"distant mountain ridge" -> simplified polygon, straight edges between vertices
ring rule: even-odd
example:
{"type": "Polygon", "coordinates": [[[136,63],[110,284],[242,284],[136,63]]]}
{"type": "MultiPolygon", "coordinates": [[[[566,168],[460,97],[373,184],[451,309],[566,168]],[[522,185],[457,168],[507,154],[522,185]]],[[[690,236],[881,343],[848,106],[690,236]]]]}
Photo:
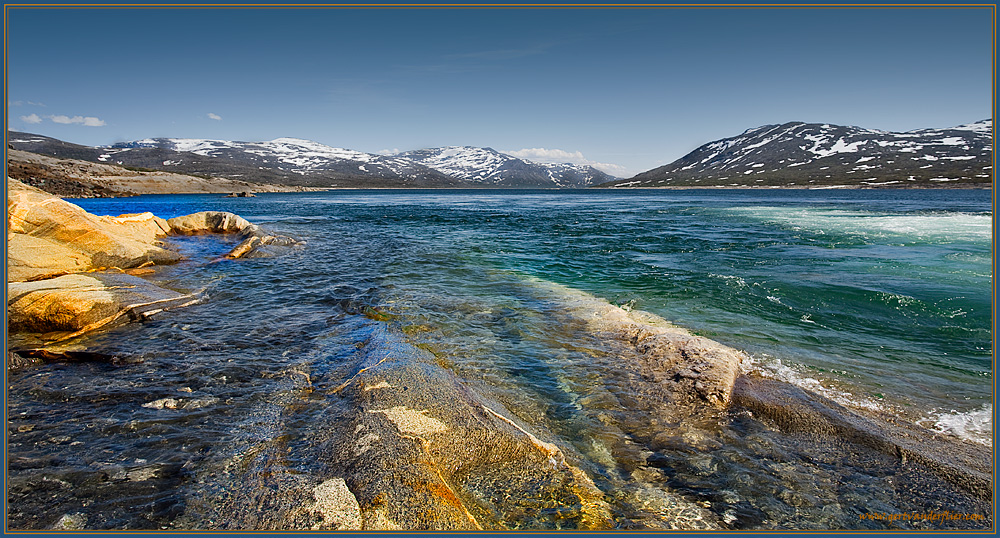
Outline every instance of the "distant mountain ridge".
{"type": "Polygon", "coordinates": [[[91,147],[71,144],[48,137],[26,133],[10,132],[8,142],[16,149],[52,156],[245,181],[305,186],[345,187],[454,188],[498,187],[503,188],[579,188],[618,179],[588,166],[566,164],[562,165],[535,163],[504,154],[490,148],[458,147],[428,149],[389,155],[379,155],[328,146],[312,141],[294,138],[281,138],[264,142],[246,142],[198,139],[155,138],[119,143],[106,147],[91,147]]]}
{"type": "Polygon", "coordinates": [[[108,147],[86,147],[31,133],[8,132],[8,144],[15,149],[51,156],[255,183],[310,187],[389,188],[581,188],[595,186],[613,188],[710,187],[893,188],[991,187],[993,174],[993,121],[989,119],[945,129],[924,129],[898,133],[849,126],[796,122],[767,125],[746,130],[740,135],[707,143],[674,162],[623,180],[586,165],[535,163],[488,148],[453,146],[380,155],[329,146],[298,138],[281,138],[264,142],[245,142],[199,139],[153,138],[115,144],[108,147]]]}
{"type": "Polygon", "coordinates": [[[566,187],[573,188],[586,187],[618,179],[591,166],[583,165],[539,163],[525,160],[502,153],[491,148],[481,148],[468,146],[452,146],[440,148],[425,149],[399,153],[394,156],[414,161],[454,177],[477,183],[502,187],[566,187]]]}
{"type": "Polygon", "coordinates": [[[993,163],[993,121],[987,120],[945,129],[923,129],[900,133],[836,125],[795,122],[757,127],[736,136],[707,143],[674,162],[629,178],[606,183],[602,187],[800,187],[826,188],[847,187],[988,187],[992,185],[993,163]]]}

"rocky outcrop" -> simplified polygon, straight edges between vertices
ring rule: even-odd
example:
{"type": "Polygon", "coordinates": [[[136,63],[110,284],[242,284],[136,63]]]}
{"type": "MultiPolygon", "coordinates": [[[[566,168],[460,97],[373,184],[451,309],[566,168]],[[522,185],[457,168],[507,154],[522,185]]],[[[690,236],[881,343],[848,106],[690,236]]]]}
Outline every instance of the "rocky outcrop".
{"type": "Polygon", "coordinates": [[[305,364],[288,369],[288,389],[276,394],[273,402],[286,410],[268,421],[266,436],[259,433],[223,467],[205,470],[205,484],[215,489],[188,504],[187,516],[198,522],[211,521],[221,529],[347,529],[371,531],[401,530],[596,529],[613,527],[612,509],[588,473],[557,445],[510,413],[505,407],[476,393],[451,371],[436,364],[433,354],[402,342],[387,326],[375,323],[342,380],[333,385],[323,381],[324,373],[310,371],[305,364]],[[303,418],[296,413],[320,408],[328,411],[311,419],[308,447],[290,445],[287,434],[303,418]],[[314,462],[304,474],[296,461],[314,462]]]}
{"type": "Polygon", "coordinates": [[[167,220],[172,234],[179,235],[195,235],[207,233],[239,234],[242,241],[225,256],[228,258],[248,258],[269,256],[275,253],[277,248],[294,246],[300,242],[289,237],[272,235],[267,233],[259,227],[232,213],[206,211],[167,220]]]}
{"type": "Polygon", "coordinates": [[[556,445],[537,437],[497,403],[487,401],[463,385],[451,372],[435,365],[431,353],[391,341],[387,335],[376,333],[366,344],[365,359],[356,375],[334,391],[353,402],[357,412],[343,434],[333,439],[328,454],[358,500],[367,529],[431,529],[568,528],[588,529],[609,528],[613,518],[600,490],[583,470],[574,465],[556,445]],[[552,498],[561,500],[560,510],[549,510],[552,498]]]}
{"type": "Polygon", "coordinates": [[[171,230],[166,221],[148,213],[110,217],[92,215],[76,205],[8,178],[8,279],[15,282],[55,275],[113,267],[125,269],[148,263],[171,263],[181,259],[178,254],[169,250],[159,240],[171,230]]]}
{"type": "Polygon", "coordinates": [[[745,354],[707,338],[694,335],[648,312],[626,310],[584,292],[549,282],[539,281],[534,283],[541,297],[550,296],[559,303],[558,313],[561,323],[583,325],[584,330],[599,339],[620,346],[619,356],[627,362],[623,367],[634,367],[638,370],[640,384],[649,385],[651,394],[656,394],[655,400],[668,401],[673,405],[695,409],[708,405],[717,409],[725,409],[730,401],[735,380],[740,372],[740,365],[746,358],[745,354]]]}
{"type": "Polygon", "coordinates": [[[198,233],[237,233],[244,240],[225,257],[233,258],[265,256],[275,253],[275,248],[292,246],[299,242],[287,237],[270,235],[237,215],[220,212],[202,212],[168,221],[148,213],[122,215],[115,217],[94,215],[73,204],[8,177],[8,323],[11,331],[58,334],[46,340],[71,338],[124,320],[139,319],[165,309],[191,303],[195,297],[163,289],[147,281],[125,273],[153,265],[177,262],[182,257],[163,241],[169,235],[188,235],[198,233]]]}

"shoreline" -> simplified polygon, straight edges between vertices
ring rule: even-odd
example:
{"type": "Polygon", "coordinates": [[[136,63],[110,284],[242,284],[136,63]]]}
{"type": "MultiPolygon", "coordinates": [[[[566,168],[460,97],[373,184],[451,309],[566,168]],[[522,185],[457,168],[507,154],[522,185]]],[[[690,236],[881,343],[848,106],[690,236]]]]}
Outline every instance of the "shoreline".
{"type": "MultiPolygon", "coordinates": [[[[346,187],[328,186],[330,187],[291,187],[286,190],[279,189],[260,191],[250,191],[256,194],[343,191],[409,191],[432,192],[475,192],[490,191],[494,193],[519,193],[537,191],[553,193],[577,194],[589,192],[682,191],[751,191],[755,190],[766,191],[823,191],[854,190],[877,191],[934,191],[975,190],[992,191],[993,187],[968,186],[964,187],[857,187],[818,188],[812,187],[755,187],[749,186],[739,187],[735,186],[719,187],[630,187],[626,188],[604,187],[570,188],[506,188],[490,186],[453,188],[452,187],[346,187]]],[[[227,192],[157,192],[117,196],[115,198],[124,198],[147,195],[183,195],[216,194],[226,198],[227,192]]],[[[85,199],[99,197],[77,197],[65,196],[70,199],[76,198],[85,199]]]]}
{"type": "MultiPolygon", "coordinates": [[[[432,333],[406,329],[421,320],[347,306],[341,319],[322,323],[320,327],[359,326],[342,350],[318,339],[324,331],[301,333],[293,329],[271,352],[303,351],[264,376],[252,364],[253,341],[230,348],[161,323],[181,344],[191,337],[192,352],[221,353],[218,358],[202,366],[214,372],[223,367],[228,377],[246,369],[253,379],[276,379],[272,392],[247,394],[277,408],[265,440],[226,460],[220,483],[215,468],[197,466],[179,483],[221,490],[176,521],[204,528],[306,528],[317,520],[322,528],[413,529],[435,526],[454,529],[501,528],[508,524],[549,525],[546,519],[532,519],[515,504],[489,505],[492,496],[513,493],[516,500],[548,495],[583,499],[580,510],[564,507],[566,522],[580,528],[613,528],[612,507],[638,510],[647,528],[769,529],[766,517],[739,504],[781,494],[789,504],[804,502],[795,488],[746,494],[737,502],[698,468],[703,458],[716,458],[715,465],[733,465],[733,453],[755,455],[760,441],[768,441],[749,472],[800,485],[812,472],[832,488],[849,472],[898,477],[903,499],[909,491],[927,490],[952,501],[951,510],[985,513],[994,484],[989,472],[991,448],[900,421],[899,417],[846,407],[804,387],[740,370],[739,350],[675,327],[653,313],[622,308],[587,292],[544,280],[531,283],[518,280],[509,292],[547,315],[540,329],[553,337],[584,336],[567,341],[572,349],[596,349],[585,360],[598,381],[598,392],[585,392],[590,376],[571,380],[542,360],[535,365],[562,379],[560,406],[591,401],[559,420],[521,410],[496,387],[486,386],[448,363],[448,353],[436,354],[432,333]],[[594,423],[601,448],[576,445],[563,429],[577,421],[594,423]],[[321,503],[335,493],[352,515],[346,524],[321,503]],[[321,446],[320,471],[305,473],[284,460],[316,460],[321,446]],[[313,431],[301,429],[317,409],[330,416],[313,431]],[[292,454],[291,440],[308,437],[304,453],[292,454]],[[655,510],[644,504],[655,491],[660,497],[655,510]],[[273,507],[263,513],[246,498],[273,507]],[[622,398],[614,405],[602,404],[602,398],[622,398]]],[[[133,396],[131,389],[121,397],[147,412],[154,429],[168,416],[190,417],[196,426],[203,406],[225,405],[224,386],[194,385],[185,374],[133,396]]],[[[72,351],[54,360],[108,361],[117,365],[141,364],[146,358],[126,341],[118,341],[103,358],[101,347],[72,351]]],[[[146,478],[119,487],[151,487],[156,474],[144,463],[120,472],[146,478]]],[[[196,222],[189,229],[215,232],[248,228],[234,215],[222,219],[233,226],[196,222]]],[[[855,520],[858,528],[926,528],[908,523],[855,520]]],[[[18,480],[31,480],[33,460],[15,453],[18,480]]],[[[40,449],[55,458],[62,448],[47,432],[40,449]]],[[[32,439],[34,425],[18,423],[16,443],[32,439]]],[[[238,287],[222,290],[251,302],[259,296],[238,287]]],[[[14,384],[28,380],[32,367],[12,375],[14,384]]],[[[67,377],[73,377],[76,367],[47,369],[67,377]]],[[[100,394],[95,400],[66,410],[105,405],[100,394]]],[[[147,222],[135,215],[112,218],[124,223],[147,222]]],[[[391,297],[373,296],[375,305],[394,304],[391,297]]],[[[950,530],[963,522],[927,522],[950,530]]],[[[172,219],[166,222],[170,230],[188,229],[172,219]]],[[[70,464],[64,481],[71,484],[76,470],[70,464]]],[[[159,367],[154,359],[144,368],[155,373],[159,367]]],[[[150,315],[184,318],[181,312],[150,315]]],[[[975,529],[993,521],[968,522],[975,529]]],[[[181,345],[176,360],[186,361],[181,345]]],[[[207,441],[212,450],[228,450],[207,441]]]]}

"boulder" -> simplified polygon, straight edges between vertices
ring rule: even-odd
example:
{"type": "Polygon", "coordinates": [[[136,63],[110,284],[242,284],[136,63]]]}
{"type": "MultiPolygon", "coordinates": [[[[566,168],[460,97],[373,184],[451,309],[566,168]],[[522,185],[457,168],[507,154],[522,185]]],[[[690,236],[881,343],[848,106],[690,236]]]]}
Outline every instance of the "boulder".
{"type": "Polygon", "coordinates": [[[173,218],[167,220],[169,233],[176,235],[195,235],[213,233],[240,233],[252,226],[250,222],[232,213],[213,211],[205,211],[173,218]]]}
{"type": "Polygon", "coordinates": [[[299,244],[299,241],[286,236],[275,236],[260,232],[259,227],[253,226],[253,230],[245,234],[247,236],[225,256],[232,259],[244,258],[267,257],[280,253],[280,247],[290,247],[299,244]]]}
{"type": "Polygon", "coordinates": [[[103,267],[132,268],[148,263],[170,263],[180,259],[180,255],[167,249],[158,241],[170,228],[166,221],[149,213],[123,215],[114,217],[92,215],[75,205],[14,180],[8,179],[8,280],[17,282],[54,275],[92,270],[103,267]]]}
{"type": "Polygon", "coordinates": [[[180,235],[196,235],[210,233],[239,234],[242,241],[224,256],[231,259],[242,258],[265,257],[273,254],[277,247],[291,247],[301,242],[286,236],[277,236],[268,234],[259,227],[232,213],[226,212],[206,211],[189,215],[172,218],[167,221],[171,234],[180,235]]]}

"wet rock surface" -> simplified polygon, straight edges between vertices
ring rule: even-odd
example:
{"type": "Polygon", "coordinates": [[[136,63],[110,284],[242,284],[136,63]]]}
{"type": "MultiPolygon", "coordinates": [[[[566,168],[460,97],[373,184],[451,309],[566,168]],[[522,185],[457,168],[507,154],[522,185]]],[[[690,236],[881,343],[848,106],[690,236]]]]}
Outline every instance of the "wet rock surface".
{"type": "MultiPolygon", "coordinates": [[[[338,394],[353,401],[357,410],[342,438],[330,444],[329,458],[346,471],[345,480],[353,488],[369,527],[381,526],[414,529],[579,528],[608,528],[612,523],[609,508],[589,476],[571,463],[556,445],[543,440],[507,416],[506,410],[468,390],[449,372],[434,365],[431,354],[401,344],[404,349],[378,350],[338,394]]],[[[365,345],[379,347],[378,341],[365,345]]]]}
{"type": "Polygon", "coordinates": [[[831,438],[857,449],[870,450],[897,459],[900,463],[923,467],[931,471],[940,480],[946,481],[963,491],[972,499],[989,499],[994,489],[990,452],[986,447],[969,441],[957,441],[915,426],[870,413],[866,416],[850,410],[826,398],[780,381],[757,377],[742,376],[736,383],[733,403],[735,408],[748,410],[757,418],[776,425],[781,431],[800,435],[831,438]]]}
{"type": "Polygon", "coordinates": [[[8,284],[8,326],[13,331],[44,333],[55,332],[81,333],[106,327],[116,322],[142,319],[160,311],[190,303],[197,300],[195,296],[163,289],[141,278],[125,274],[103,273],[65,275],[49,279],[27,282],[12,282],[8,284]]]}
{"type": "Polygon", "coordinates": [[[345,528],[369,530],[595,529],[613,527],[612,513],[601,492],[586,473],[575,465],[559,447],[536,436],[495,402],[487,401],[468,389],[451,373],[434,364],[432,355],[394,339],[383,327],[375,327],[359,349],[358,360],[340,377],[314,381],[306,370],[291,371],[287,383],[295,387],[281,401],[271,440],[243,449],[223,469],[234,488],[220,488],[189,511],[198,521],[218,521],[216,528],[345,528]],[[294,448],[283,425],[296,423],[299,414],[321,407],[329,417],[315,425],[316,439],[294,448]],[[295,472],[295,462],[306,459],[320,463],[311,476],[295,472]],[[272,508],[265,513],[255,508],[262,505],[272,508]]]}

